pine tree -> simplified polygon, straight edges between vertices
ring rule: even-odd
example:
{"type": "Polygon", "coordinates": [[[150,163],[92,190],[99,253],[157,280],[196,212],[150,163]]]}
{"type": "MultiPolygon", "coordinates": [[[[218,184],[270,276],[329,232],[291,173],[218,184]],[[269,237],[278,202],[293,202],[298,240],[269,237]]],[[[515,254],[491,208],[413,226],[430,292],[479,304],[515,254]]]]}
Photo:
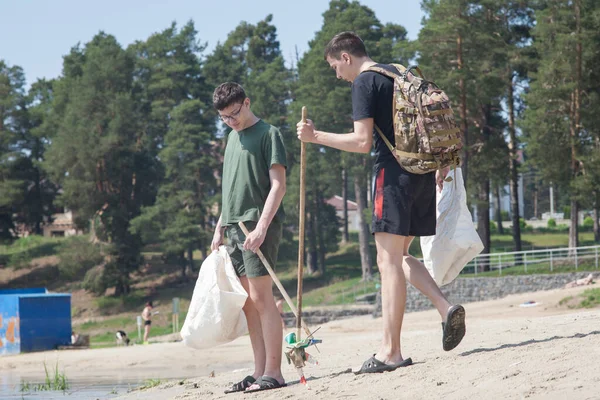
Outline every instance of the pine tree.
{"type": "Polygon", "coordinates": [[[144,129],[161,163],[162,177],[155,205],[143,209],[143,214],[132,221],[132,231],[141,235],[145,243],[160,243],[163,250],[163,257],[170,263],[180,266],[183,278],[194,269],[192,253],[197,249],[205,250],[212,235],[210,222],[213,218],[210,201],[215,191],[215,175],[213,171],[217,159],[218,149],[213,140],[216,116],[211,103],[205,100],[210,99],[210,89],[205,82],[201,72],[200,56],[205,47],[197,42],[195,26],[190,22],[178,31],[175,24],[162,32],[153,35],[144,42],[138,42],[129,49],[136,54],[136,75],[140,77],[137,90],[144,114],[148,116],[144,129]]]}
{"type": "Polygon", "coordinates": [[[19,170],[25,157],[19,151],[18,134],[19,126],[19,107],[23,102],[25,95],[24,89],[25,79],[22,69],[17,66],[8,66],[4,61],[0,60],[0,240],[9,240],[13,238],[15,231],[13,216],[17,209],[17,205],[24,201],[24,191],[26,183],[19,174],[19,170]]]}
{"type": "Polygon", "coordinates": [[[141,243],[139,236],[130,232],[130,220],[140,213],[141,206],[152,204],[156,174],[156,163],[143,138],[145,132],[141,130],[133,94],[134,59],[131,54],[122,49],[113,36],[100,33],[82,48],[76,46],[64,59],[63,76],[55,87],[54,120],[58,129],[46,154],[45,167],[63,190],[59,200],[74,212],[78,224],[84,228],[91,219],[94,227],[102,227],[106,233],[105,240],[111,243],[100,289],[114,287],[117,295],[129,293],[130,287],[130,273],[138,268],[141,261],[140,253],[141,243]]]}
{"type": "Polygon", "coordinates": [[[16,220],[26,233],[42,234],[42,225],[49,221],[54,211],[53,203],[58,189],[50,179],[42,167],[45,151],[52,135],[49,122],[49,117],[52,111],[53,81],[39,80],[31,86],[27,95],[23,97],[16,119],[17,129],[18,151],[20,155],[18,173],[24,183],[23,188],[23,201],[15,210],[16,220]]]}
{"type": "Polygon", "coordinates": [[[595,126],[586,124],[583,103],[595,99],[582,95],[590,89],[590,77],[595,69],[596,61],[592,38],[598,32],[598,21],[592,16],[597,15],[598,3],[590,0],[576,0],[572,2],[566,2],[555,0],[540,1],[540,6],[536,13],[536,24],[533,30],[534,48],[539,57],[536,70],[532,75],[530,90],[526,97],[527,110],[524,115],[523,125],[527,140],[527,149],[533,163],[539,170],[546,181],[551,181],[569,195],[570,200],[571,222],[569,233],[569,247],[578,247],[578,217],[581,182],[585,174],[585,158],[593,141],[595,126]]]}

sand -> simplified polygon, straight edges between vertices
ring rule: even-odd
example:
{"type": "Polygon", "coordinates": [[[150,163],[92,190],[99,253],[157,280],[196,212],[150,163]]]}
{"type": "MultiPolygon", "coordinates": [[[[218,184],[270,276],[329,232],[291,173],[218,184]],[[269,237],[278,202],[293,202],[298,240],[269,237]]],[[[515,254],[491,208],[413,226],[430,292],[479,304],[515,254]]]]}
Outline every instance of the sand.
{"type": "Polygon", "coordinates": [[[381,319],[374,319],[368,316],[330,322],[322,326],[317,337],[324,340],[319,353],[312,347],[308,351],[321,362],[316,366],[309,365],[304,369],[311,389],[299,383],[296,371],[284,359],[283,373],[289,384],[287,388],[253,394],[224,395],[223,390],[232,383],[252,373],[252,356],[248,337],[242,337],[227,345],[203,351],[190,349],[179,343],[166,343],[120,348],[51,352],[4,357],[0,359],[0,374],[4,377],[39,378],[42,361],[54,365],[57,361],[69,379],[104,382],[133,382],[153,378],[161,379],[161,385],[148,389],[134,391],[119,398],[128,399],[377,399],[600,399],[600,309],[573,310],[557,305],[564,297],[575,295],[590,287],[600,287],[596,284],[591,286],[515,295],[498,300],[467,304],[467,335],[461,344],[452,352],[443,352],[441,345],[441,328],[439,315],[434,311],[410,313],[405,316],[402,338],[403,356],[413,358],[415,365],[388,373],[356,376],[347,370],[359,365],[376,351],[381,337],[381,319]],[[520,304],[532,300],[538,302],[538,306],[523,308],[520,304]]]}

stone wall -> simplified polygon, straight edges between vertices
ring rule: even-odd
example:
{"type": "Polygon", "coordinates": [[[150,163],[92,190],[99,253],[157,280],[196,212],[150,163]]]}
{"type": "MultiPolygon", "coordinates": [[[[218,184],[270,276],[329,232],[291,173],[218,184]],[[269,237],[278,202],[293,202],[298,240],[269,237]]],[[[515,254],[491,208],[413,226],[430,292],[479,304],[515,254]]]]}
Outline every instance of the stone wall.
{"type": "MultiPolygon", "coordinates": [[[[357,316],[373,314],[373,305],[358,306],[352,305],[347,305],[345,306],[315,307],[304,309],[302,313],[302,318],[308,326],[312,327],[320,325],[333,320],[343,319],[357,316]]],[[[283,314],[283,317],[286,327],[295,327],[296,319],[292,312],[288,312],[283,314]]]]}
{"type": "MultiPolygon", "coordinates": [[[[584,272],[561,274],[532,275],[497,277],[465,278],[458,278],[450,284],[442,287],[442,291],[452,303],[464,303],[496,299],[512,294],[522,293],[561,288],[571,281],[584,278],[593,273],[595,278],[600,278],[600,273],[596,272],[584,272]]],[[[408,285],[406,312],[425,310],[433,307],[428,299],[412,286],[408,285]]],[[[374,310],[374,316],[380,316],[381,312],[379,295],[374,310]]]]}

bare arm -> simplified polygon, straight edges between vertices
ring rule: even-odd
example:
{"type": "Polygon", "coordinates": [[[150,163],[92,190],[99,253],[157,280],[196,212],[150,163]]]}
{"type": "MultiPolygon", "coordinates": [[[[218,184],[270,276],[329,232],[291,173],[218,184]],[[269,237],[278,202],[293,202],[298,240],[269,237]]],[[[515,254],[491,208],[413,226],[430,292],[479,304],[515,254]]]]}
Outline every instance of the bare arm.
{"type": "Polygon", "coordinates": [[[305,123],[299,122],[297,125],[297,135],[300,140],[304,142],[309,142],[335,148],[343,151],[361,153],[369,153],[371,149],[373,140],[372,134],[374,126],[373,118],[367,118],[354,122],[354,132],[346,134],[339,134],[321,131],[316,130],[313,121],[309,120],[305,123]]]}
{"type": "Polygon", "coordinates": [[[222,217],[222,213],[219,217],[215,230],[211,244],[211,250],[213,251],[217,251],[220,245],[222,244],[223,240],[223,236],[222,217]]]}
{"type": "Polygon", "coordinates": [[[286,192],[286,171],[284,166],[280,164],[274,164],[269,171],[269,175],[271,184],[271,188],[267,197],[263,211],[256,227],[261,226],[267,229],[276,213],[286,192]]]}
{"type": "Polygon", "coordinates": [[[286,191],[286,178],[285,167],[280,164],[275,164],[270,168],[269,173],[271,187],[268,195],[260,218],[254,231],[249,234],[244,244],[245,249],[255,252],[262,244],[265,238],[268,229],[281,203],[286,191]]]}

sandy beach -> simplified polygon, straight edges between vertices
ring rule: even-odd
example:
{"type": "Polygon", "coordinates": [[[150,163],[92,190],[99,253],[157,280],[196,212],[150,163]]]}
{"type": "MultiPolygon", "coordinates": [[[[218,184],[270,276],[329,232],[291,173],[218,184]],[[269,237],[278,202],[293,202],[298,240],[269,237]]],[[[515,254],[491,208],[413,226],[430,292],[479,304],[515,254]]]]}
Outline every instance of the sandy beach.
{"type": "Polygon", "coordinates": [[[298,383],[298,373],[284,360],[283,373],[289,384],[287,388],[253,394],[223,394],[224,390],[232,383],[252,373],[252,355],[248,337],[242,337],[229,344],[203,351],[187,348],[181,343],[166,343],[106,349],[59,351],[4,357],[0,359],[0,373],[5,380],[39,379],[43,373],[43,361],[52,366],[58,363],[69,379],[102,382],[140,382],[149,379],[160,379],[161,383],[154,387],[121,394],[121,399],[236,399],[240,398],[283,399],[434,399],[600,399],[600,309],[574,310],[558,305],[560,299],[580,293],[587,288],[600,287],[598,283],[591,286],[515,295],[498,300],[467,304],[467,335],[457,349],[445,353],[441,347],[441,328],[439,316],[434,310],[405,315],[402,339],[403,357],[411,357],[416,364],[389,373],[355,376],[349,370],[359,365],[376,351],[379,343],[381,320],[367,316],[325,323],[316,336],[323,340],[318,353],[312,346],[308,351],[319,360],[319,366],[307,365],[304,371],[310,388],[298,383]],[[523,303],[533,300],[539,304],[534,307],[519,307],[523,303]]]}

